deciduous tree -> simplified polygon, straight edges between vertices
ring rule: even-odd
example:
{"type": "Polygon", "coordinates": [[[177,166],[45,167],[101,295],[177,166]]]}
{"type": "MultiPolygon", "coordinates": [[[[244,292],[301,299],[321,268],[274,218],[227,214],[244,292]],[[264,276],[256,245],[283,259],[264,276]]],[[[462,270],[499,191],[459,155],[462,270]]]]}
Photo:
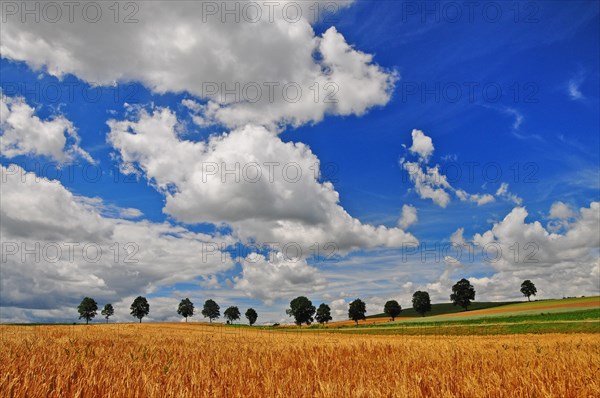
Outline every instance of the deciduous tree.
{"type": "Polygon", "coordinates": [[[537,292],[537,290],[534,284],[530,280],[526,280],[521,284],[521,288],[520,290],[522,294],[528,298],[528,301],[530,301],[530,297],[531,295],[535,296],[537,292]]]}
{"type": "Polygon", "coordinates": [[[458,305],[462,307],[466,310],[468,310],[468,306],[471,304],[471,300],[474,300],[475,296],[475,292],[474,287],[470,284],[469,280],[463,278],[455,284],[452,288],[452,292],[450,298],[454,305],[458,305]]]}
{"type": "Polygon", "coordinates": [[[230,306],[224,311],[224,315],[226,319],[228,319],[232,324],[235,320],[239,320],[241,314],[237,306],[230,306]]]}
{"type": "Polygon", "coordinates": [[[316,316],[315,317],[317,322],[321,323],[319,324],[324,324],[332,320],[330,307],[326,304],[325,303],[321,303],[316,312],[316,316]]]}
{"type": "Polygon", "coordinates": [[[308,298],[303,296],[299,296],[290,302],[290,308],[286,310],[286,314],[290,316],[294,317],[296,325],[302,325],[303,323],[310,324],[314,321],[313,317],[315,313],[316,309],[312,302],[308,298]]]}
{"type": "Polygon", "coordinates": [[[431,306],[430,297],[428,292],[422,291],[416,291],[413,295],[412,299],[412,303],[413,309],[424,317],[426,312],[431,311],[431,306]]]}
{"type": "Polygon", "coordinates": [[[187,323],[187,318],[193,316],[194,314],[194,305],[189,298],[184,298],[186,299],[182,299],[180,303],[178,308],[177,313],[185,318],[185,319],[187,323]]]}
{"type": "Polygon", "coordinates": [[[202,314],[205,318],[209,318],[209,320],[211,323],[213,319],[218,319],[220,316],[220,307],[214,300],[210,299],[205,302],[202,312],[202,314]]]}
{"type": "Polygon", "coordinates": [[[385,303],[384,308],[384,313],[391,317],[393,322],[397,316],[401,313],[401,307],[397,301],[395,300],[390,300],[385,303]]]}
{"type": "Polygon", "coordinates": [[[358,321],[366,319],[366,304],[361,300],[357,298],[357,299],[350,303],[348,312],[349,318],[353,320],[358,324],[358,321]]]}
{"type": "Polygon", "coordinates": [[[97,304],[95,300],[89,297],[84,297],[78,307],[79,319],[85,319],[87,325],[91,319],[92,319],[96,316],[98,308],[97,304]]]}
{"type": "Polygon", "coordinates": [[[248,320],[250,325],[252,326],[256,321],[258,317],[258,315],[256,311],[252,308],[250,308],[246,311],[245,316],[248,320]]]}
{"type": "Polygon", "coordinates": [[[104,316],[108,324],[108,318],[114,314],[114,309],[112,305],[112,304],[108,303],[110,304],[105,304],[105,305],[102,311],[101,310],[101,315],[104,316]]]}
{"type": "Polygon", "coordinates": [[[130,308],[131,310],[131,315],[139,319],[140,324],[143,317],[149,314],[150,307],[148,302],[146,298],[139,295],[133,302],[130,308]]]}

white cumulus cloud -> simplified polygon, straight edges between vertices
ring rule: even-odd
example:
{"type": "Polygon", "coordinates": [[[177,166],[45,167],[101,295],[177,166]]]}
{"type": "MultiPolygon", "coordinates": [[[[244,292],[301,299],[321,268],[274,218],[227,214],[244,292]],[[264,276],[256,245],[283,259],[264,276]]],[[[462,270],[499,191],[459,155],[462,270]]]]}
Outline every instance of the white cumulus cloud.
{"type": "MultiPolygon", "coordinates": [[[[389,100],[398,75],[373,63],[373,56],[353,48],[335,27],[328,28],[321,36],[316,36],[312,26],[315,6],[322,10],[325,5],[317,2],[251,2],[259,18],[250,17],[241,11],[246,8],[247,2],[168,1],[139,2],[134,16],[136,23],[115,23],[107,3],[100,3],[104,15],[95,23],[90,23],[79,17],[72,21],[65,17],[53,24],[28,18],[24,24],[19,17],[7,15],[3,28],[0,49],[4,58],[26,62],[31,67],[61,78],[70,73],[91,84],[108,86],[116,83],[139,81],[156,93],[186,92],[206,103],[194,120],[201,124],[217,123],[233,128],[252,123],[273,127],[319,122],[326,115],[360,115],[372,107],[386,104],[389,100]],[[240,9],[237,20],[234,15],[224,16],[222,12],[225,7],[240,9]]],[[[347,6],[351,2],[338,2],[337,8],[347,6]]]]}
{"type": "Polygon", "coordinates": [[[242,272],[241,276],[234,278],[234,288],[243,291],[247,296],[260,299],[270,305],[274,300],[283,298],[290,299],[300,294],[306,294],[324,289],[327,285],[325,279],[319,273],[318,269],[307,264],[305,259],[292,257],[280,252],[272,252],[268,258],[261,254],[253,253],[241,260],[242,272]]]}
{"type": "Polygon", "coordinates": [[[90,155],[79,146],[80,139],[72,122],[60,114],[42,121],[36,114],[36,110],[32,107],[21,97],[13,97],[2,95],[0,90],[0,128],[1,132],[0,149],[3,156],[11,158],[21,155],[36,156],[43,156],[60,163],[67,162],[80,157],[92,163],[94,162],[90,155]]]}
{"type": "Polygon", "coordinates": [[[412,225],[418,221],[417,209],[413,206],[409,205],[403,205],[400,219],[398,221],[398,226],[403,229],[405,229],[412,225]]]}
{"type": "Polygon", "coordinates": [[[232,237],[197,233],[166,223],[155,223],[148,221],[134,221],[104,216],[104,204],[95,199],[73,195],[59,181],[49,180],[26,172],[17,165],[2,167],[2,206],[0,210],[3,260],[1,281],[3,322],[6,311],[15,319],[29,316],[47,320],[55,316],[64,320],[70,312],[74,314],[77,301],[87,295],[102,301],[114,302],[131,294],[147,294],[161,287],[209,276],[230,269],[234,264],[229,254],[219,250],[234,243],[232,237]],[[35,312],[50,308],[57,310],[54,315],[35,312]]]}
{"type": "Polygon", "coordinates": [[[489,285],[490,295],[505,296],[507,289],[516,290],[517,283],[530,278],[536,285],[540,294],[546,297],[579,296],[600,293],[600,281],[597,276],[599,264],[598,252],[600,245],[598,238],[598,225],[600,225],[600,202],[591,202],[589,207],[581,208],[575,216],[575,221],[567,225],[562,233],[555,233],[545,229],[539,221],[525,222],[528,212],[524,207],[516,207],[501,221],[495,224],[490,230],[474,235],[473,242],[481,247],[494,247],[491,251],[493,257],[498,248],[501,255],[489,264],[497,272],[491,277],[489,285]]]}
{"type": "Polygon", "coordinates": [[[339,203],[339,195],[332,183],[320,180],[318,159],[307,146],[301,143],[283,142],[277,135],[262,127],[249,125],[220,135],[213,135],[206,141],[193,142],[179,138],[175,128],[177,121],[175,115],[169,109],[159,108],[150,113],[142,110],[135,120],[110,121],[109,141],[118,150],[122,161],[136,165],[139,169],[166,197],[164,211],[179,220],[188,223],[226,223],[232,226],[234,235],[243,241],[276,242],[282,245],[292,242],[299,244],[306,254],[314,243],[322,247],[331,243],[339,255],[355,249],[382,247],[400,247],[404,243],[417,241],[414,237],[401,229],[364,224],[347,213],[339,203]]]}
{"type": "Polygon", "coordinates": [[[550,218],[559,219],[567,219],[575,216],[575,214],[569,206],[563,202],[558,201],[553,203],[550,209],[550,213],[549,214],[550,218]]]}
{"type": "Polygon", "coordinates": [[[412,145],[409,149],[412,153],[416,153],[423,161],[427,162],[429,158],[432,155],[434,148],[432,140],[429,136],[425,135],[423,131],[418,130],[414,129],[412,132],[412,145]]]}

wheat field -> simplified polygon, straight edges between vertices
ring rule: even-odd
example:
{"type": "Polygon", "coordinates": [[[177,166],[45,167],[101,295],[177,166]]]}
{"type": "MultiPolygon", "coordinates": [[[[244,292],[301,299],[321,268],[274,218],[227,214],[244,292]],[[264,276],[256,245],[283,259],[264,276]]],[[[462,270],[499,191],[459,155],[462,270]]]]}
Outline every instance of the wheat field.
{"type": "Polygon", "coordinates": [[[357,397],[600,397],[600,337],[592,334],[477,336],[380,336],[282,332],[191,324],[128,324],[122,325],[30,326],[0,326],[0,396],[7,397],[357,397]]]}

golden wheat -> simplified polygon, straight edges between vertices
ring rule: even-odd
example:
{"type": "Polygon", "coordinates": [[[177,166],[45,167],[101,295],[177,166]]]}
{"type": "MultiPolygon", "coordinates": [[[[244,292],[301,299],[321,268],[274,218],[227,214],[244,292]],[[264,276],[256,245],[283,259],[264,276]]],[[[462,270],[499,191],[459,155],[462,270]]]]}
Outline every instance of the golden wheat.
{"type": "Polygon", "coordinates": [[[380,336],[276,332],[192,324],[130,324],[126,325],[54,326],[0,326],[0,397],[11,397],[331,397],[600,397],[600,340],[598,335],[541,335],[428,337],[410,336],[380,336]]]}

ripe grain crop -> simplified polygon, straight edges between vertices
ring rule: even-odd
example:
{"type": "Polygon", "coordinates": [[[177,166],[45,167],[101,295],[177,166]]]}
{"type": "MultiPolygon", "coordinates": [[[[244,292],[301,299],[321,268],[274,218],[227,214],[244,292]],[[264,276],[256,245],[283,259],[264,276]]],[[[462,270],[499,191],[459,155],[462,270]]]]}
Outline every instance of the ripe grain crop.
{"type": "Polygon", "coordinates": [[[600,397],[600,337],[594,334],[567,334],[492,336],[383,336],[283,332],[189,323],[185,324],[154,324],[47,326],[0,326],[0,396],[9,397],[337,397],[600,397]]]}

